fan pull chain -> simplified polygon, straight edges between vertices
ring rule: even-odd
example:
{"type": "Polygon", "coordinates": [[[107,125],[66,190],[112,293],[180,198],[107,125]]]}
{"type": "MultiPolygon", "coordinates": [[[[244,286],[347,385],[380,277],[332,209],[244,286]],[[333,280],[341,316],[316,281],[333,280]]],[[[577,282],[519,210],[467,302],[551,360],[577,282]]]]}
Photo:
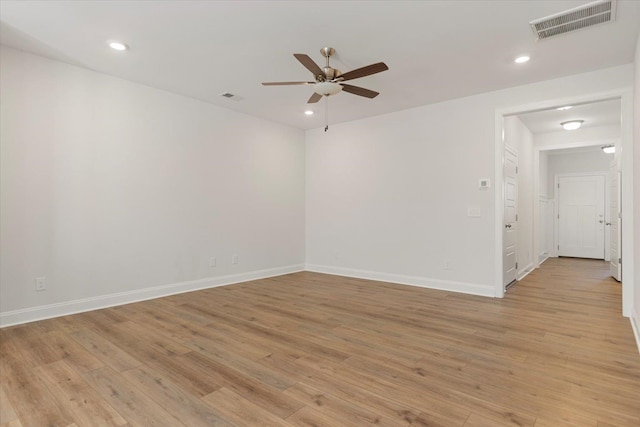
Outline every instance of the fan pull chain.
{"type": "Polygon", "coordinates": [[[329,110],[328,106],[329,98],[328,96],[325,96],[325,127],[324,131],[327,132],[328,128],[329,116],[329,110]]]}

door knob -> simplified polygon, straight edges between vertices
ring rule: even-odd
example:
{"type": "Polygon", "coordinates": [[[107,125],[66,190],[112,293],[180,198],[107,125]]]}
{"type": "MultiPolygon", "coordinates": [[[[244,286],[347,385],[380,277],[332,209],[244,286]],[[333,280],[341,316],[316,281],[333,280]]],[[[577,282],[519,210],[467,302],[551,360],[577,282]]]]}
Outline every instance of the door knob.
{"type": "Polygon", "coordinates": [[[599,224],[600,222],[602,225],[603,221],[604,220],[599,220],[599,224]]]}
{"type": "Polygon", "coordinates": [[[611,224],[612,223],[608,222],[604,224],[607,226],[610,226],[611,224]]]}
{"type": "Polygon", "coordinates": [[[511,228],[511,224],[505,224],[505,228],[511,228]]]}

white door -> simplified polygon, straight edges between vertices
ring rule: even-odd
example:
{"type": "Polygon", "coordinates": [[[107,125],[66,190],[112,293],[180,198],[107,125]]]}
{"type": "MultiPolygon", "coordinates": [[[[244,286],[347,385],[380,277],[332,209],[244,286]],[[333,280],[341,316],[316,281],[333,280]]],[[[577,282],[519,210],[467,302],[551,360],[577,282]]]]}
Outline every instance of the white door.
{"type": "Polygon", "coordinates": [[[558,177],[559,223],[559,256],[604,259],[604,233],[605,221],[604,211],[605,193],[604,189],[605,179],[602,175],[588,176],[558,177]]]}
{"type": "Polygon", "coordinates": [[[503,240],[503,284],[505,288],[516,280],[517,274],[517,197],[518,193],[517,172],[518,159],[516,153],[507,147],[505,147],[504,160],[504,217],[503,240]]]}
{"type": "Polygon", "coordinates": [[[610,234],[610,275],[618,281],[621,281],[621,266],[620,262],[621,254],[620,215],[620,172],[617,166],[617,161],[614,160],[611,164],[610,169],[610,223],[606,223],[611,227],[610,234]]]}

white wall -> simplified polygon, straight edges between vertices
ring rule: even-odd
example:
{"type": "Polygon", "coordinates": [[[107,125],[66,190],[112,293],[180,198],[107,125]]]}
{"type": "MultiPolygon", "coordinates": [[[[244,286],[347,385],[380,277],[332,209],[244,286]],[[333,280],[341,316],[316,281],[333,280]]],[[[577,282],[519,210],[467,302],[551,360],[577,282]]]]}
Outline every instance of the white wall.
{"type": "Polygon", "coordinates": [[[1,54],[1,232],[0,323],[5,324],[72,309],[120,302],[294,270],[306,259],[308,269],[491,295],[496,287],[494,160],[496,111],[557,99],[624,89],[632,85],[633,67],[629,65],[468,97],[334,126],[326,134],[319,129],[307,132],[305,153],[303,132],[196,101],[64,64],[2,48],[1,54]],[[35,293],[34,277],[47,275],[49,290],[35,293]],[[477,189],[480,177],[492,179],[491,190],[477,189]],[[467,217],[468,207],[480,208],[480,218],[467,217]],[[218,257],[218,266],[211,269],[207,262],[212,254],[218,257]],[[229,263],[233,253],[241,255],[238,266],[229,263]]]}
{"type": "MultiPolygon", "coordinates": [[[[557,154],[552,151],[549,152],[548,180],[554,183],[554,176],[561,174],[583,173],[596,172],[609,172],[610,163],[614,160],[614,155],[605,153],[601,150],[595,151],[578,151],[571,153],[562,151],[562,154],[557,154]]],[[[552,187],[553,194],[555,194],[555,188],[552,187]]]]}
{"type": "MultiPolygon", "coordinates": [[[[553,180],[549,180],[549,151],[539,151],[539,195],[546,198],[553,198],[553,180]]],[[[535,142],[535,136],[534,139],[535,142]]]]}
{"type": "Polygon", "coordinates": [[[632,85],[633,67],[629,65],[449,101],[333,126],[326,133],[319,129],[307,132],[306,243],[308,268],[313,270],[368,277],[490,295],[496,295],[496,274],[495,192],[478,190],[478,179],[494,177],[496,112],[550,100],[625,89],[632,85]],[[480,207],[481,218],[467,217],[467,207],[480,207]],[[451,260],[450,268],[446,269],[446,260],[451,260]]]}
{"type": "Polygon", "coordinates": [[[4,324],[191,289],[301,269],[304,262],[304,151],[304,132],[151,88],[3,47],[1,53],[1,240],[0,320],[4,324]],[[47,291],[35,292],[34,277],[47,276],[47,291]],[[231,254],[239,254],[239,264],[231,265],[231,254]],[[209,267],[210,256],[217,256],[217,267],[209,267]]]}
{"type": "Polygon", "coordinates": [[[632,291],[632,299],[631,320],[633,325],[637,343],[640,349],[640,147],[639,149],[640,141],[640,34],[636,46],[634,68],[634,128],[633,132],[634,148],[633,154],[634,162],[634,216],[633,220],[634,224],[634,281],[632,291]]]}
{"type": "Polygon", "coordinates": [[[518,217],[517,226],[517,264],[518,280],[533,268],[533,261],[532,257],[533,245],[533,165],[532,157],[533,153],[533,135],[517,115],[504,118],[504,139],[505,145],[514,148],[518,155],[518,188],[517,213],[518,217]]]}

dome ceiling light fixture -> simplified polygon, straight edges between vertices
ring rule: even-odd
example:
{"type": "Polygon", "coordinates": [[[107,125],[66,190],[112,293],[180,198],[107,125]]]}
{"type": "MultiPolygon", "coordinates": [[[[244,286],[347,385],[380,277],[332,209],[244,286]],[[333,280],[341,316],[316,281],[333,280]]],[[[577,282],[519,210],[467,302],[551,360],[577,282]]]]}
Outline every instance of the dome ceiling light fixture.
{"type": "Polygon", "coordinates": [[[571,130],[575,130],[579,129],[582,125],[584,121],[585,120],[573,120],[569,121],[567,121],[560,123],[560,124],[564,129],[569,131],[571,130]]]}

